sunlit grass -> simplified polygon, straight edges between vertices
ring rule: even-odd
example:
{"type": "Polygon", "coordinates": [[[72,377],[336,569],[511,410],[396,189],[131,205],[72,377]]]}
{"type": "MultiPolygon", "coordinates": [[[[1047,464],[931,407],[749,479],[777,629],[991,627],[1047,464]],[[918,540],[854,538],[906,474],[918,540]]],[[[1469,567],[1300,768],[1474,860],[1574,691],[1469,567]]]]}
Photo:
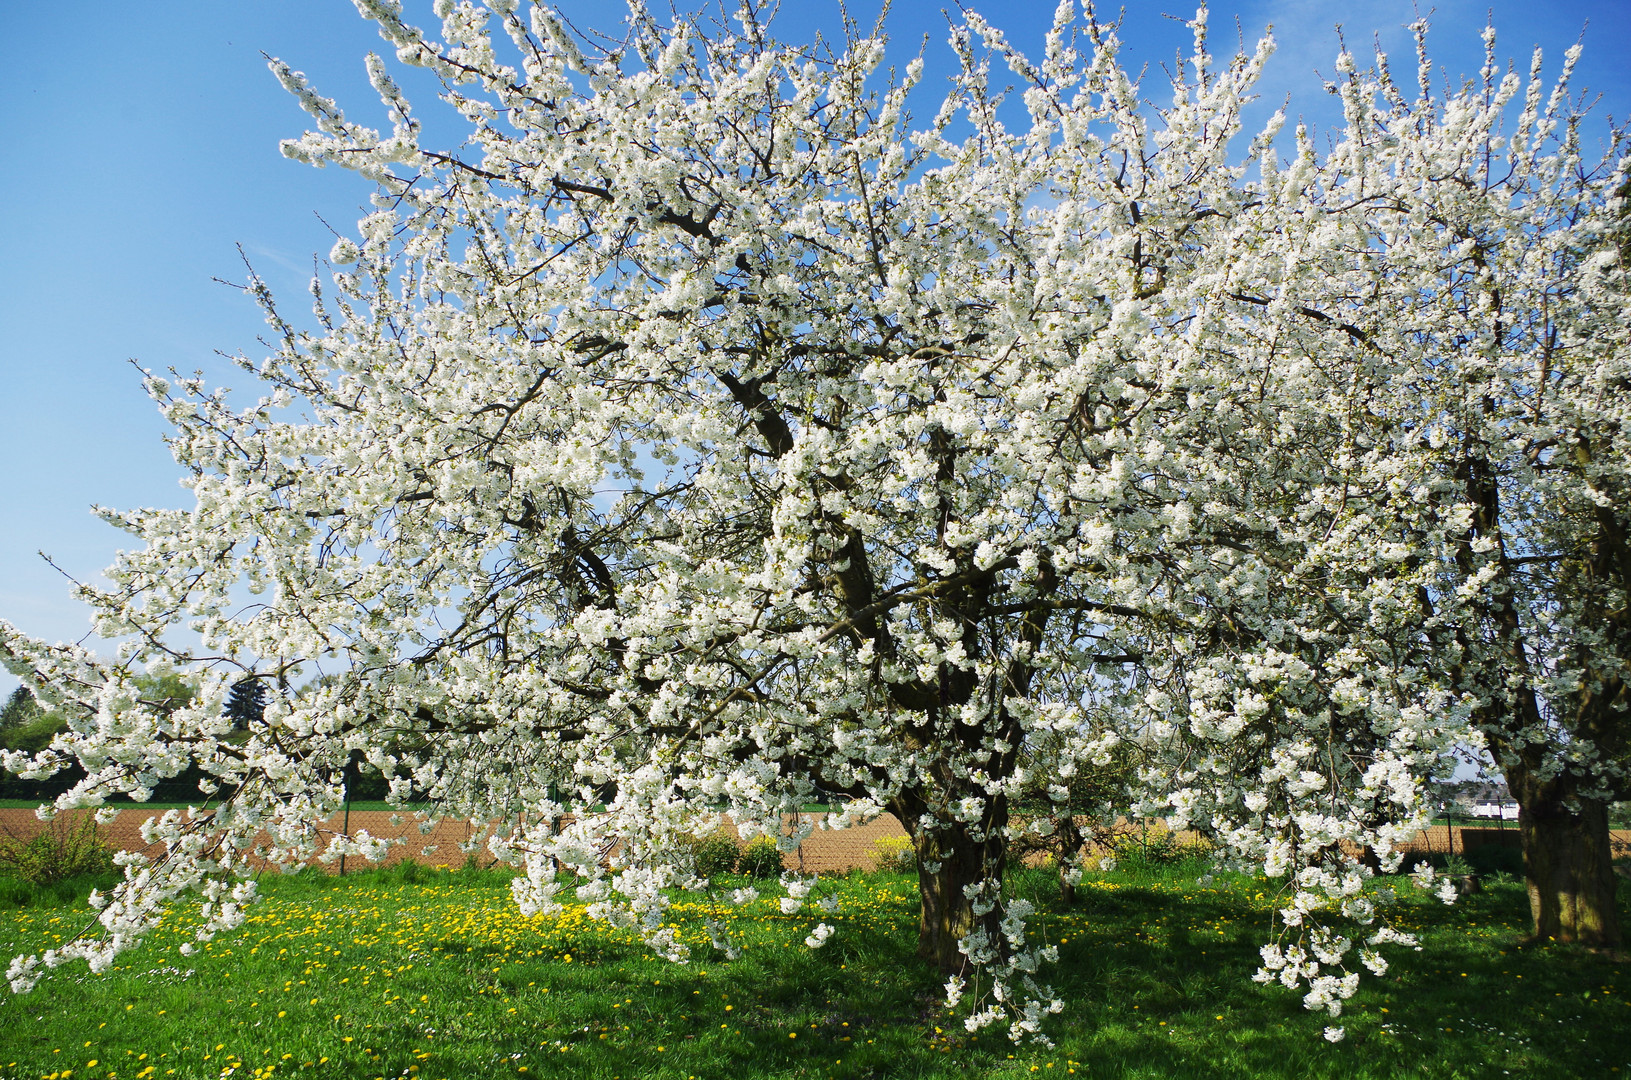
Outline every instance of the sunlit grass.
{"type": "MultiPolygon", "coordinates": [[[[1631,1016],[1619,963],[1566,947],[1519,948],[1525,902],[1518,885],[1495,885],[1451,909],[1411,892],[1402,914],[1425,937],[1422,953],[1396,952],[1393,971],[1367,983],[1344,1017],[1348,1039],[1331,1047],[1318,1034],[1329,1019],[1302,1011],[1298,994],[1249,982],[1268,917],[1267,883],[1237,878],[1198,885],[1195,866],[1101,874],[1083,883],[1076,906],[1063,910],[1045,873],[1023,873],[1015,885],[1045,904],[1037,927],[1063,954],[1051,979],[1069,1004],[1050,1026],[1056,1048],[1013,1047],[1000,1031],[973,1036],[941,1009],[937,980],[913,956],[917,896],[912,878],[857,875],[836,881],[844,902],[831,943],[814,953],[801,945],[816,916],[783,916],[769,896],[742,910],[717,909],[747,949],[734,963],[710,955],[700,905],[676,905],[674,925],[697,952],[683,967],[654,959],[629,933],[605,929],[572,905],[558,918],[522,918],[512,904],[501,872],[376,871],[340,880],[310,876],[269,880],[245,926],[186,959],[177,952],[193,928],[183,913],[103,978],[69,967],[26,997],[0,996],[0,1078],[299,1077],[698,1077],[1237,1076],[1288,1077],[1616,1076],[1631,1070],[1631,1016]]],[[[40,951],[86,923],[85,907],[57,905],[0,909],[0,952],[40,951]]]]}

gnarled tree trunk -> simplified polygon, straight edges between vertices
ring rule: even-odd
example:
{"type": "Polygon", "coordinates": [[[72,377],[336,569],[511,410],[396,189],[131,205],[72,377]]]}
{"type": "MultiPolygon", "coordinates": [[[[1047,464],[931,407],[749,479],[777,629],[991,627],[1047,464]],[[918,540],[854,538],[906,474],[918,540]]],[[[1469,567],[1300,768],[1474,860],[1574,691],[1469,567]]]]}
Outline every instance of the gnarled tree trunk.
{"type": "Polygon", "coordinates": [[[1525,873],[1535,937],[1605,948],[1619,947],[1624,940],[1616,901],[1617,883],[1614,875],[1606,803],[1576,796],[1570,809],[1571,786],[1561,779],[1538,783],[1519,770],[1508,772],[1509,785],[1521,808],[1519,821],[1524,855],[1525,873]]]}
{"type": "Polygon", "coordinates": [[[928,829],[921,822],[926,803],[910,791],[896,799],[892,808],[911,836],[917,860],[920,906],[918,955],[943,975],[968,975],[968,958],[958,946],[971,931],[983,927],[1000,954],[1007,950],[1000,932],[1001,910],[997,907],[978,915],[969,888],[989,879],[1000,882],[1005,866],[1007,843],[1003,831],[1007,823],[1006,800],[992,797],[985,819],[978,823],[955,822],[928,829]]]}
{"type": "Polygon", "coordinates": [[[1074,816],[1068,811],[1057,818],[1055,825],[1058,842],[1057,866],[1059,877],[1061,902],[1066,906],[1074,905],[1076,897],[1075,889],[1070,877],[1071,871],[1080,867],[1086,841],[1074,816]]]}

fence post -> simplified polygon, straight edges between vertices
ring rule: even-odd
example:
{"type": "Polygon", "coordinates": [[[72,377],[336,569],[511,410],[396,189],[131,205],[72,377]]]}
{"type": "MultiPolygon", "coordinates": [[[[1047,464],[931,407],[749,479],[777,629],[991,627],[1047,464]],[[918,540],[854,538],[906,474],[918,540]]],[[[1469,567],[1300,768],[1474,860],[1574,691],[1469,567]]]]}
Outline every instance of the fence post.
{"type": "MultiPolygon", "coordinates": [[[[360,771],[356,766],[356,750],[349,751],[343,773],[343,782],[345,786],[345,798],[342,830],[349,842],[349,813],[351,805],[353,788],[360,776],[360,771]]],[[[346,868],[346,853],[342,851],[339,869],[339,876],[345,876],[346,868]]]]}

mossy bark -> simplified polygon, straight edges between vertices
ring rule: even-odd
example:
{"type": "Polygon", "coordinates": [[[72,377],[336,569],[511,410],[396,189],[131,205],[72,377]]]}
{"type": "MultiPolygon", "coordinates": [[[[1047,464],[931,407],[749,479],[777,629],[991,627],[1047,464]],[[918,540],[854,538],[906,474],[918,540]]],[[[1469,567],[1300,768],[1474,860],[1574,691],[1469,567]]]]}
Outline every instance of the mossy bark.
{"type": "Polygon", "coordinates": [[[1616,900],[1617,884],[1614,873],[1606,804],[1596,800],[1576,799],[1572,807],[1553,792],[1532,791],[1528,801],[1518,792],[1526,879],[1535,938],[1617,949],[1624,941],[1616,900]]]}

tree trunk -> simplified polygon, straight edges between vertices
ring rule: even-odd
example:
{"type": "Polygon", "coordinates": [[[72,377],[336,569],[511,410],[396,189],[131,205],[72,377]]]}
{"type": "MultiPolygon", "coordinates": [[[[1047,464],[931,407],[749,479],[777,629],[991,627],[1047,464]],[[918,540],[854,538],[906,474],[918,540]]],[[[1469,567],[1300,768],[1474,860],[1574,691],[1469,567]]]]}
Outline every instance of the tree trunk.
{"type": "Polygon", "coordinates": [[[917,859],[920,908],[918,955],[944,976],[968,975],[968,959],[959,948],[960,942],[975,929],[984,928],[1000,955],[1006,955],[1006,943],[1000,934],[1001,910],[996,907],[978,916],[967,888],[990,878],[1000,882],[1006,861],[1006,841],[1002,834],[1006,821],[1006,806],[991,816],[1003,819],[994,827],[988,819],[983,839],[975,839],[978,825],[956,822],[930,830],[921,825],[922,803],[908,795],[897,800],[896,812],[911,837],[917,859]]]}
{"type": "Polygon", "coordinates": [[[1520,805],[1519,824],[1523,848],[1526,880],[1535,937],[1602,948],[1618,948],[1624,941],[1616,901],[1617,883],[1613,869],[1607,806],[1602,802],[1577,797],[1575,813],[1566,805],[1567,787],[1558,781],[1540,784],[1509,776],[1509,784],[1520,805]]]}
{"type": "Polygon", "coordinates": [[[1067,907],[1074,904],[1076,897],[1074,886],[1067,876],[1071,870],[1081,868],[1085,840],[1074,816],[1067,812],[1057,819],[1056,826],[1058,841],[1058,852],[1057,865],[1059,876],[1061,903],[1067,907]]]}

